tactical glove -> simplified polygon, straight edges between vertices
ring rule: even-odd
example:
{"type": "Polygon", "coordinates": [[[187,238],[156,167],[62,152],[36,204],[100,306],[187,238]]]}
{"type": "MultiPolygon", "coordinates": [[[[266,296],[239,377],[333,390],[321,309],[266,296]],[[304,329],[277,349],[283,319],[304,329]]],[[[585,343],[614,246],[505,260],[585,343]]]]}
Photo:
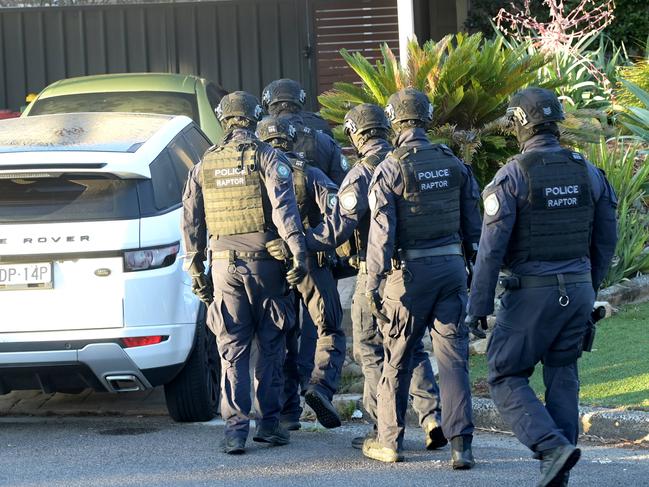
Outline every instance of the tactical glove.
{"type": "Polygon", "coordinates": [[[485,315],[480,317],[471,315],[467,315],[465,319],[465,323],[469,329],[469,332],[477,338],[483,339],[487,337],[485,332],[488,328],[487,319],[485,315]]]}
{"type": "Polygon", "coordinates": [[[370,291],[365,294],[368,300],[372,315],[379,321],[386,323],[390,321],[388,317],[381,311],[382,307],[381,298],[379,292],[375,290],[376,291],[370,291]]]}
{"type": "Polygon", "coordinates": [[[202,263],[194,263],[190,266],[189,270],[192,280],[192,292],[204,303],[209,306],[213,300],[213,287],[209,277],[204,274],[204,267],[202,263]]]}
{"type": "Polygon", "coordinates": [[[281,238],[277,238],[266,243],[267,250],[272,257],[278,260],[283,261],[290,259],[291,253],[285,241],[281,238]]]}
{"type": "Polygon", "coordinates": [[[295,286],[301,282],[305,277],[307,273],[307,258],[306,254],[300,253],[293,256],[293,264],[291,268],[288,272],[286,276],[287,281],[291,287],[295,286]]]}

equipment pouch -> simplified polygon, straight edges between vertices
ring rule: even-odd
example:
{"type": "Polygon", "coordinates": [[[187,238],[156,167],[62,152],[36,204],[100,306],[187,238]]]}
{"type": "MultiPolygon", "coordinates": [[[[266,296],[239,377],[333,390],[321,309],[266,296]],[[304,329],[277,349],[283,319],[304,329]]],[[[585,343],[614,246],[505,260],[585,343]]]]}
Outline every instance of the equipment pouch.
{"type": "Polygon", "coordinates": [[[593,322],[589,320],[588,327],[583,339],[582,351],[587,352],[591,352],[593,345],[596,333],[596,327],[593,322]]]}
{"type": "Polygon", "coordinates": [[[515,290],[520,289],[521,285],[520,280],[517,276],[504,276],[499,279],[499,285],[506,290],[515,290]]]}

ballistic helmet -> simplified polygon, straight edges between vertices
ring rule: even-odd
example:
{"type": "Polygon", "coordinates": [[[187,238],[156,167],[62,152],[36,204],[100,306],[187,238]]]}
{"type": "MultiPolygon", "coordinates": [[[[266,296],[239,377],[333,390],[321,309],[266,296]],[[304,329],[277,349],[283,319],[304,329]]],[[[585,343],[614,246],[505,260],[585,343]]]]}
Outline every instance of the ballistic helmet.
{"type": "Polygon", "coordinates": [[[507,114],[514,122],[522,127],[527,128],[532,127],[550,122],[556,122],[564,120],[565,118],[562,106],[558,98],[554,92],[546,89],[535,87],[530,87],[519,91],[512,96],[507,110],[507,114]]]}
{"type": "Polygon", "coordinates": [[[247,119],[255,124],[260,120],[263,110],[257,98],[252,94],[242,91],[237,91],[226,95],[222,98],[218,106],[215,111],[218,120],[222,123],[227,120],[234,117],[247,119]]]}
{"type": "Polygon", "coordinates": [[[404,122],[419,122],[426,126],[433,120],[433,105],[425,94],[413,88],[406,88],[391,95],[385,108],[385,114],[387,118],[392,125],[399,125],[404,122]]]}
{"type": "Polygon", "coordinates": [[[264,109],[269,110],[270,107],[278,103],[288,103],[294,105],[300,109],[302,109],[306,101],[306,94],[299,83],[291,79],[280,79],[272,82],[264,88],[262,96],[262,102],[264,109]]]}
{"type": "Polygon", "coordinates": [[[379,106],[372,104],[365,103],[356,106],[349,110],[345,116],[343,126],[345,135],[351,140],[354,145],[358,148],[369,138],[373,136],[385,137],[391,128],[383,110],[379,106]]]}
{"type": "Polygon", "coordinates": [[[265,142],[270,142],[278,139],[291,144],[295,141],[296,135],[296,129],[287,118],[276,116],[267,116],[258,123],[256,131],[256,134],[259,139],[265,142]]]}

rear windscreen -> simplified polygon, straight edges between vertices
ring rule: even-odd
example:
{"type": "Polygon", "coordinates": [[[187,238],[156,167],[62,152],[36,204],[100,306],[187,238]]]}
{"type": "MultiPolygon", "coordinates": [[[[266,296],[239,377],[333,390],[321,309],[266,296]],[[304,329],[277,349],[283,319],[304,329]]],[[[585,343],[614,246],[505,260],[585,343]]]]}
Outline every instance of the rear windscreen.
{"type": "Polygon", "coordinates": [[[117,112],[146,113],[170,115],[184,115],[198,122],[198,111],[194,95],[183,93],[138,91],[140,92],[112,92],[88,93],[50,97],[36,100],[30,111],[29,116],[60,113],[91,112],[117,112]]]}
{"type": "Polygon", "coordinates": [[[139,180],[125,180],[114,178],[66,175],[60,177],[15,179],[0,179],[0,223],[89,221],[100,220],[135,219],[140,217],[137,186],[139,180]]]}

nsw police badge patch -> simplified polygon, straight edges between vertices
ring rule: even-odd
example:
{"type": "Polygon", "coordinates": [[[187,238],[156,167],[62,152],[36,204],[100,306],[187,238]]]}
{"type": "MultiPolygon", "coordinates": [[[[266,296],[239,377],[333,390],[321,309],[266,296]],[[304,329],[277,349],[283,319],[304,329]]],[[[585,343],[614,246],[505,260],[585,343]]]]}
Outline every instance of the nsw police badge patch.
{"type": "Polygon", "coordinates": [[[327,196],[327,206],[329,209],[333,209],[335,206],[337,199],[337,195],[333,193],[329,193],[327,196]]]}
{"type": "Polygon", "coordinates": [[[278,176],[282,179],[287,179],[290,174],[291,171],[289,167],[284,163],[279,162],[277,169],[277,172],[278,176]]]}
{"type": "Polygon", "coordinates": [[[495,216],[498,212],[500,208],[500,204],[497,196],[494,192],[485,198],[484,203],[484,207],[485,213],[489,216],[495,216]]]}
{"type": "Polygon", "coordinates": [[[357,198],[355,194],[351,193],[347,194],[345,194],[341,196],[341,205],[344,209],[348,211],[352,211],[356,208],[357,202],[357,198]]]}
{"type": "Polygon", "coordinates": [[[350,166],[349,163],[348,159],[343,155],[341,155],[340,162],[341,167],[344,171],[348,171],[350,166]]]}

